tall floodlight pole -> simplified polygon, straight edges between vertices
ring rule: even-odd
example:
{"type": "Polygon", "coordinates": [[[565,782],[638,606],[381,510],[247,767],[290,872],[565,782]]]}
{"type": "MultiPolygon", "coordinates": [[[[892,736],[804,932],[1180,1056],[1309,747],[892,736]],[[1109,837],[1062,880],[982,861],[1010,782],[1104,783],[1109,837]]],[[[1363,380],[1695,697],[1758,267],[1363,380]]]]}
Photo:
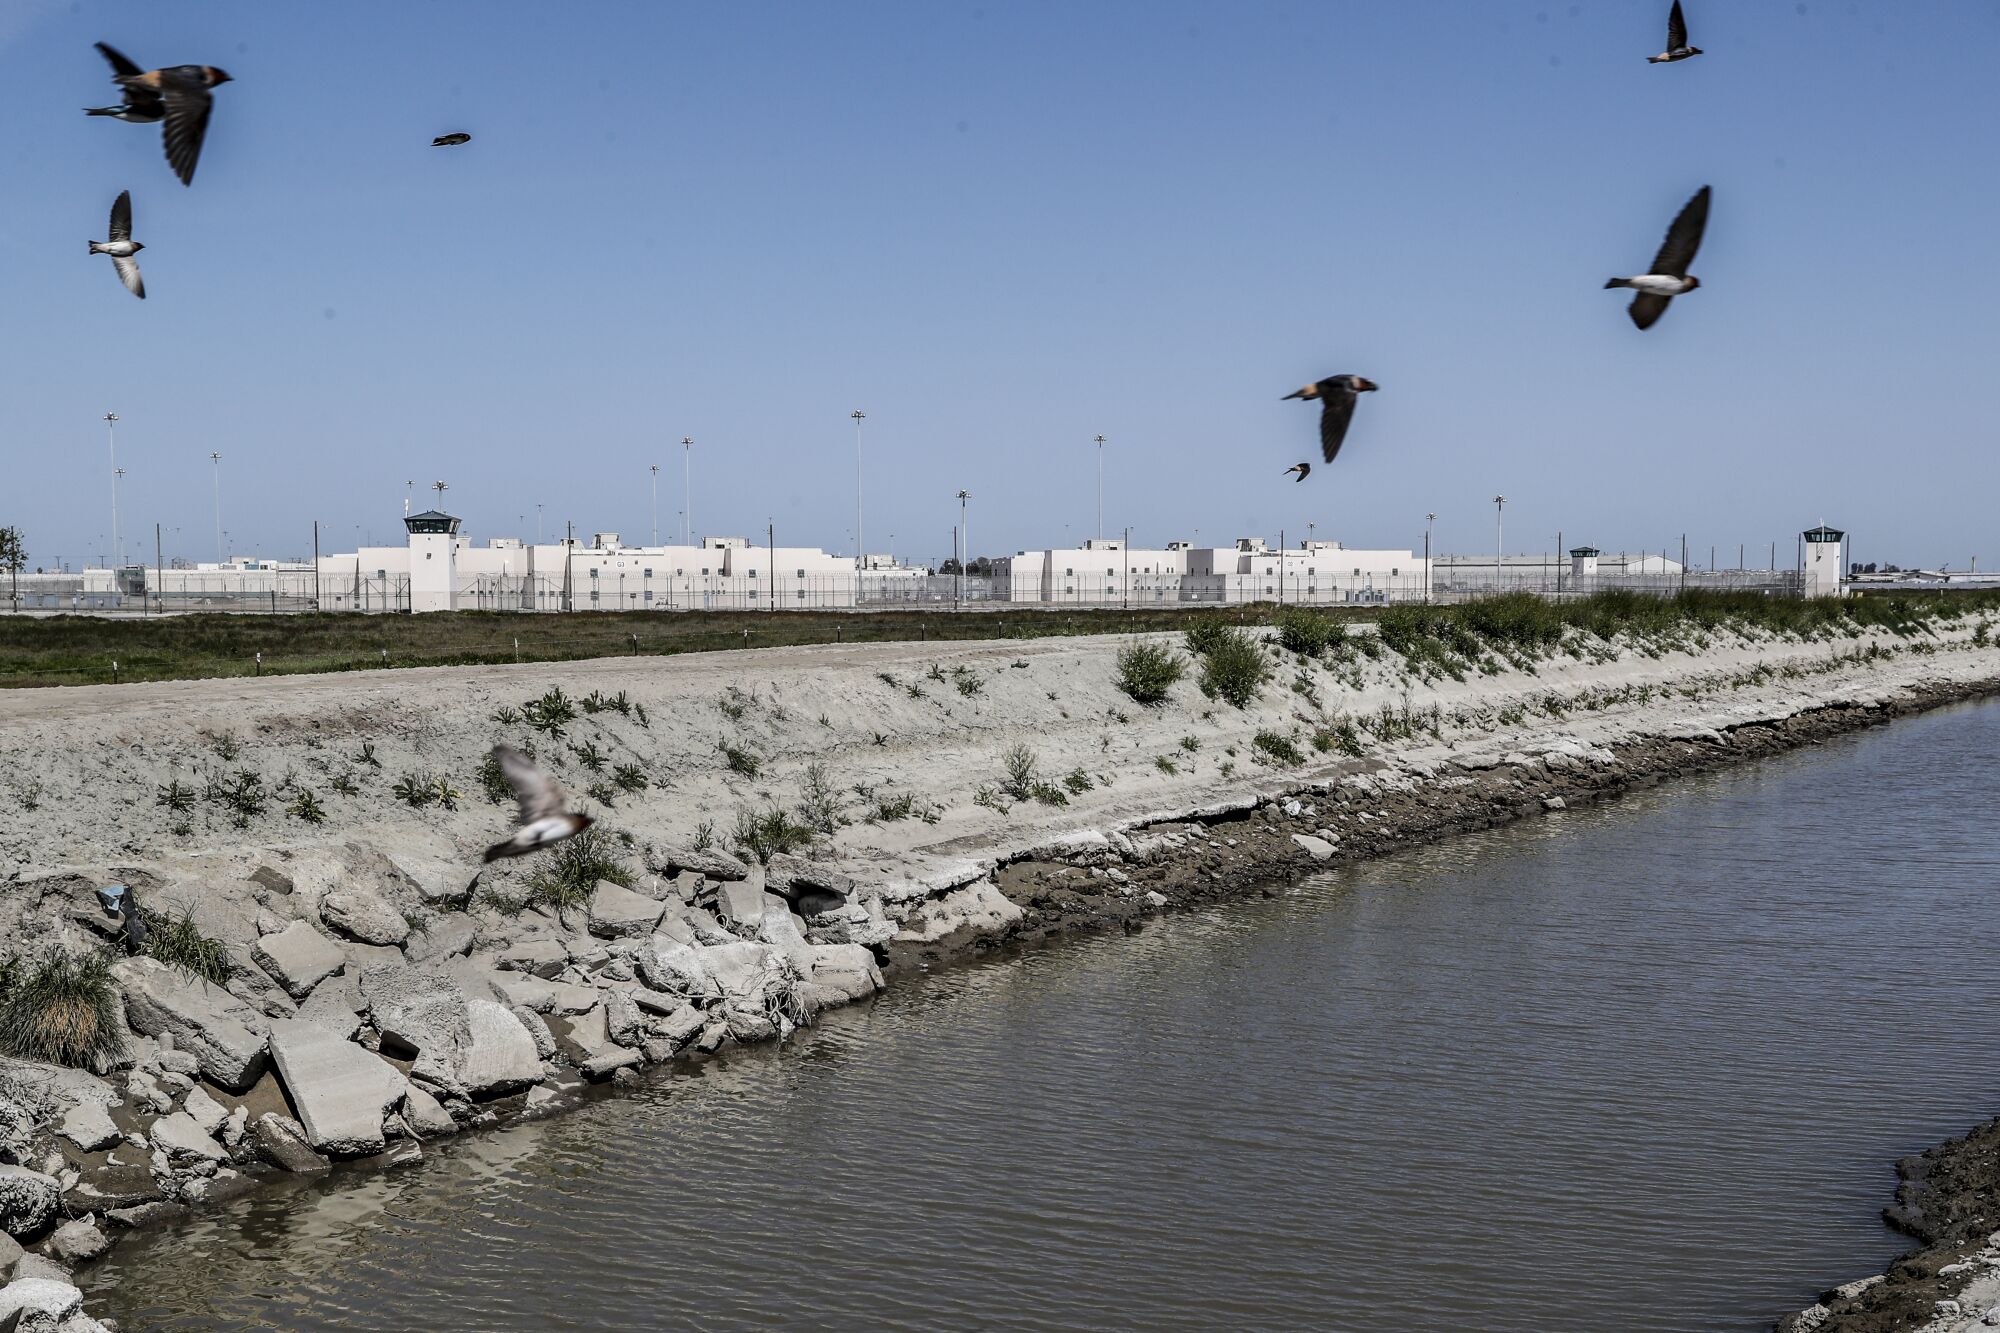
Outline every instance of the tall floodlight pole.
{"type": "Polygon", "coordinates": [[[658,548],[658,515],[657,480],[659,469],[658,464],[654,464],[650,466],[651,482],[652,528],[652,545],[658,548]]]}
{"type": "Polygon", "coordinates": [[[857,512],[855,537],[857,572],[861,567],[865,550],[863,521],[862,425],[866,414],[857,408],[850,414],[855,427],[857,482],[857,512]]]}
{"type": "Polygon", "coordinates": [[[691,454],[692,436],[684,436],[682,441],[684,449],[684,502],[683,506],[684,528],[684,544],[692,547],[691,474],[691,454]]]}
{"type": "Polygon", "coordinates": [[[1496,583],[1504,588],[1504,504],[1507,498],[1503,495],[1495,495],[1496,511],[1496,583]]]}
{"type": "Polygon", "coordinates": [[[217,559],[218,565],[224,561],[219,492],[219,462],[222,455],[218,452],[211,452],[210,456],[212,465],[214,488],[214,508],[215,530],[217,545],[217,559]]]}
{"type": "Polygon", "coordinates": [[[1095,535],[1101,539],[1103,535],[1102,512],[1103,460],[1103,447],[1107,438],[1099,433],[1094,438],[1097,449],[1096,512],[1095,535]]]}
{"type": "Polygon", "coordinates": [[[543,527],[543,504],[538,502],[536,506],[537,510],[537,545],[542,544],[544,528],[543,527]]]}
{"type": "Polygon", "coordinates": [[[123,468],[113,468],[113,557],[114,567],[122,567],[123,561],[122,539],[118,525],[117,502],[118,483],[126,473],[123,468]]]}
{"type": "Polygon", "coordinates": [[[103,418],[106,422],[110,457],[110,465],[113,473],[112,490],[112,522],[113,546],[116,547],[118,539],[117,486],[117,467],[115,459],[115,423],[120,418],[114,413],[107,412],[103,418]]]}
{"type": "Polygon", "coordinates": [[[432,483],[432,487],[437,494],[437,506],[442,513],[443,493],[449,488],[446,482],[440,480],[432,483]]]}
{"type": "Polygon", "coordinates": [[[1424,579],[1424,600],[1427,605],[1432,597],[1431,555],[1432,551],[1432,527],[1436,517],[1435,513],[1427,512],[1426,518],[1424,579]]]}
{"type": "Polygon", "coordinates": [[[961,503],[961,550],[959,562],[959,582],[960,592],[959,601],[963,606],[966,586],[966,574],[970,557],[969,524],[968,502],[971,497],[969,490],[961,489],[955,494],[961,503]]]}

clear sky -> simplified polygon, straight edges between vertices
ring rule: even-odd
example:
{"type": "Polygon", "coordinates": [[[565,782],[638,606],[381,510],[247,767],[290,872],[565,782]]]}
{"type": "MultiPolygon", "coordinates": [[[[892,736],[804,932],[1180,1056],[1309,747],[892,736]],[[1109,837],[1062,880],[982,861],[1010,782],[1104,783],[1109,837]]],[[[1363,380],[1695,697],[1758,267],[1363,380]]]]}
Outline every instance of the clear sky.
{"type": "Polygon", "coordinates": [[[682,435],[692,435],[696,528],[852,550],[855,408],[866,410],[867,547],[934,559],[947,552],[962,487],[981,554],[1091,535],[1094,434],[1106,435],[1104,525],[1143,544],[1315,531],[1360,546],[1417,546],[1434,510],[1439,550],[1490,551],[1498,491],[1513,552],[1587,540],[1611,549],[1779,543],[1821,518],[1851,530],[1855,559],[1999,564],[1991,391],[2000,336],[1986,307],[2000,216],[2000,6],[1988,0],[1686,0],[1700,59],[1659,68],[1666,0],[1147,0],[524,4],[508,0],[286,4],[14,0],[1,10],[0,521],[24,528],[34,564],[107,548],[111,508],[103,413],[116,410],[127,550],[163,523],[169,555],[214,558],[210,450],[221,451],[223,521],[238,552],[298,554],[318,518],[329,550],[398,537],[406,481],[450,483],[444,502],[476,538],[576,527],[650,536],[648,465],[658,462],[661,535],[679,526],[682,435]],[[171,178],[156,130],[79,114],[114,99],[98,38],[145,64],[211,63],[229,70],[193,188],[171,178]],[[1642,335],[1603,279],[1643,271],[1676,209],[1704,182],[1716,193],[1696,291],[1642,335]],[[1280,396],[1335,371],[1375,378],[1340,460],[1297,487],[1281,470],[1316,453],[1315,408],[1280,396]],[[136,302],[87,248],[119,189],[131,188],[149,300],[136,302]],[[456,151],[428,147],[454,129],[476,136],[456,151]]]}

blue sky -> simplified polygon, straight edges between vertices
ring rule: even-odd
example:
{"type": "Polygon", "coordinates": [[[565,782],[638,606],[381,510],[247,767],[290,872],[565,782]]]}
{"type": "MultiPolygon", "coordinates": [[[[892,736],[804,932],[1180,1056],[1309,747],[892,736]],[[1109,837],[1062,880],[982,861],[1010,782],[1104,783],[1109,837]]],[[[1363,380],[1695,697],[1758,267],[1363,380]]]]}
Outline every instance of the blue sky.
{"type": "Polygon", "coordinates": [[[1822,518],[1852,531],[1856,559],[1998,564],[1988,383],[2000,339],[1984,305],[2000,191],[1987,147],[2000,110],[2000,4],[1688,0],[1700,60],[1654,68],[1667,6],[1654,0],[1140,3],[407,3],[320,5],[17,2],[0,17],[6,196],[0,203],[0,522],[22,526],[37,564],[105,548],[111,520],[102,413],[117,411],[127,549],[162,522],[170,555],[214,556],[208,452],[221,451],[224,521],[236,550],[296,554],[320,519],[329,549],[396,534],[406,482],[448,481],[447,505],[477,538],[563,522],[649,536],[648,464],[659,463],[662,535],[678,527],[681,436],[693,435],[697,528],[852,550],[855,407],[867,411],[867,546],[933,559],[948,550],[959,488],[971,489],[973,549],[990,553],[1091,534],[1094,434],[1106,445],[1105,524],[1145,544],[1307,530],[1362,546],[1420,546],[1425,511],[1436,511],[1439,550],[1491,550],[1494,493],[1506,492],[1510,551],[1588,539],[1608,548],[1763,545],[1822,518]],[[78,114],[112,97],[97,38],[147,64],[214,63],[230,71],[193,189],[172,180],[154,130],[78,114]],[[1704,182],[1716,193],[1697,291],[1641,335],[1603,278],[1643,270],[1675,210],[1704,182]],[[1338,463],[1296,487],[1281,470],[1316,451],[1314,409],[1280,396],[1339,370],[1376,378],[1338,463]],[[131,188],[150,299],[135,302],[87,249],[119,189],[131,188]],[[433,151],[430,136],[463,128],[471,146],[433,151]]]}

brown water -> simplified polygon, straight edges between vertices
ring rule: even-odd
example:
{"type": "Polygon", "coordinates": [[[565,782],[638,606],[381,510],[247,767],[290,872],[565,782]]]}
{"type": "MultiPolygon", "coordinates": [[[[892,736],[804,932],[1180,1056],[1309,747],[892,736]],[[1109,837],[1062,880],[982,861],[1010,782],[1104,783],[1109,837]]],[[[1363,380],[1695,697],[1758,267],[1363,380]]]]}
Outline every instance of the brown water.
{"type": "Polygon", "coordinates": [[[94,1311],[144,1329],[473,1330],[842,1327],[1481,1329],[1755,1329],[1906,1247],[1876,1220],[1893,1187],[1890,1162],[2000,1110],[2000,976],[1990,950],[2000,915],[2000,830],[1984,817],[2000,704],[1953,709],[1748,768],[1293,886],[1284,897],[1159,921],[1138,935],[1097,935],[908,982],[870,1006],[836,1013],[783,1050],[752,1050],[557,1120],[433,1147],[422,1165],[265,1194],[127,1247],[86,1276],[94,1311]]]}

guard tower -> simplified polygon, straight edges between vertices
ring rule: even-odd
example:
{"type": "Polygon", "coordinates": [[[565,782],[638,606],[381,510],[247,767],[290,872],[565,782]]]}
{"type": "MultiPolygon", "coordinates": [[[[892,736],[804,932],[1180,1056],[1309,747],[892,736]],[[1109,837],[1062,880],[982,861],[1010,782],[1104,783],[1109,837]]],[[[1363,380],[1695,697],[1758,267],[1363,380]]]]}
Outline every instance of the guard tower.
{"type": "Polygon", "coordinates": [[[1844,592],[1843,583],[1845,573],[1844,552],[1845,533],[1822,524],[1803,532],[1804,553],[1802,594],[1808,597],[1842,596],[1844,592]]]}
{"type": "Polygon", "coordinates": [[[404,522],[409,535],[410,607],[412,612],[448,611],[455,608],[455,557],[460,519],[433,509],[405,517],[404,522]]]}
{"type": "Polygon", "coordinates": [[[1593,590],[1599,573],[1599,560],[1601,553],[1597,547],[1580,546],[1570,549],[1572,589],[1579,592],[1593,590]]]}

